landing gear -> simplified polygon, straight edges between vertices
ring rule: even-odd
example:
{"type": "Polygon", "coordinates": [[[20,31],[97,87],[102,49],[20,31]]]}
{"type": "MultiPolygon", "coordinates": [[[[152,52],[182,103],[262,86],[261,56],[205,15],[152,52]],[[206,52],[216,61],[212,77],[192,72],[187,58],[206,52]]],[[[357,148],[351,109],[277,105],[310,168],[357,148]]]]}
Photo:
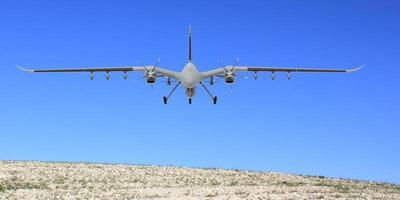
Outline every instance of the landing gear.
{"type": "Polygon", "coordinates": [[[192,98],[189,98],[189,104],[192,104],[192,98]]]}
{"type": "Polygon", "coordinates": [[[200,84],[203,88],[204,88],[211,98],[214,105],[215,104],[217,103],[217,96],[213,96],[209,90],[207,88],[201,81],[200,84]]]}
{"type": "Polygon", "coordinates": [[[171,96],[176,89],[181,83],[182,82],[178,82],[173,89],[169,94],[168,96],[164,96],[163,98],[164,104],[167,104],[168,102],[169,97],[171,96]]]}

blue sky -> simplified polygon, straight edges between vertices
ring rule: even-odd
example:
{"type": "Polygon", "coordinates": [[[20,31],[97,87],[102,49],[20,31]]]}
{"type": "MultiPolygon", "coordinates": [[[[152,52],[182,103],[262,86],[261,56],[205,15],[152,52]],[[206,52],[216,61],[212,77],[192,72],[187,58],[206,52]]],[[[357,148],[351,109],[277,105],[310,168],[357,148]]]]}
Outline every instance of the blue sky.
{"type": "Polygon", "coordinates": [[[400,127],[400,90],[398,85],[400,42],[400,2],[394,1],[246,1],[142,1],[1,1],[0,6],[0,65],[2,72],[0,83],[0,160],[30,160],[79,161],[207,167],[287,172],[291,173],[328,176],[400,183],[400,127]],[[237,56],[243,65],[285,66],[290,67],[331,67],[348,68],[363,64],[369,64],[363,70],[352,74],[293,74],[292,80],[287,81],[284,74],[277,74],[277,80],[271,81],[268,74],[261,74],[259,80],[246,79],[237,81],[231,94],[227,85],[220,83],[210,89],[219,97],[219,105],[213,105],[205,92],[199,87],[193,105],[188,105],[182,88],[178,89],[166,107],[161,98],[172,89],[161,82],[152,89],[142,81],[136,82],[143,74],[130,74],[128,81],[124,81],[119,73],[112,74],[109,81],[104,80],[104,74],[97,74],[94,81],[90,81],[88,74],[27,74],[15,69],[14,64],[30,67],[81,67],[138,65],[139,60],[151,65],[161,56],[160,66],[179,71],[187,61],[187,28],[190,23],[193,27],[193,61],[201,71],[219,67],[218,60],[225,64],[232,64],[237,56]]]}

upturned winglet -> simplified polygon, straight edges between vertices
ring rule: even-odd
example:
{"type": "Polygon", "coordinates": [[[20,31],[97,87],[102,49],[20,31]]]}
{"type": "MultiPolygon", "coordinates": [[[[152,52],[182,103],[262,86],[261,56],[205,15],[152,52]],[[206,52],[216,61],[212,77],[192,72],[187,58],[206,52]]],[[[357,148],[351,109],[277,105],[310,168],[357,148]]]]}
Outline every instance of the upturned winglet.
{"type": "Polygon", "coordinates": [[[33,70],[22,67],[18,65],[16,65],[17,68],[25,72],[28,72],[31,73],[35,71],[33,70]]]}
{"type": "Polygon", "coordinates": [[[346,72],[355,72],[365,67],[367,65],[365,64],[362,65],[353,69],[346,70],[346,72]]]}

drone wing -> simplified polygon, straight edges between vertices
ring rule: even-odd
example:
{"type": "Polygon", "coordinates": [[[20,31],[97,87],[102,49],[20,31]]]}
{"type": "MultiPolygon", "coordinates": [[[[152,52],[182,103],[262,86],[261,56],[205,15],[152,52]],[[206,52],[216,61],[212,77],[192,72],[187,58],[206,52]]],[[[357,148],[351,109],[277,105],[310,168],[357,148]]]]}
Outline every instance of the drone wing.
{"type": "Polygon", "coordinates": [[[268,67],[246,66],[227,66],[208,71],[202,73],[202,78],[208,78],[214,76],[222,75],[228,72],[248,71],[253,72],[285,72],[289,73],[294,72],[328,72],[326,73],[342,72],[346,73],[358,71],[366,65],[362,65],[360,66],[355,68],[349,69],[336,69],[314,68],[297,68],[275,67],[268,67]]]}

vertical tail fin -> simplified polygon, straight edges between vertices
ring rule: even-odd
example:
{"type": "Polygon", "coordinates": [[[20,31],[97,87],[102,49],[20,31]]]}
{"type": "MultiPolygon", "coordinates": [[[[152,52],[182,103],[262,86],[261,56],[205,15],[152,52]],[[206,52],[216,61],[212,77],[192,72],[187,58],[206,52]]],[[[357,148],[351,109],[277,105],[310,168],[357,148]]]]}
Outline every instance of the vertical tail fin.
{"type": "Polygon", "coordinates": [[[188,46],[189,49],[188,52],[188,56],[189,62],[192,62],[192,29],[191,25],[189,25],[188,36],[189,42],[188,40],[189,44],[189,48],[188,46]]]}

